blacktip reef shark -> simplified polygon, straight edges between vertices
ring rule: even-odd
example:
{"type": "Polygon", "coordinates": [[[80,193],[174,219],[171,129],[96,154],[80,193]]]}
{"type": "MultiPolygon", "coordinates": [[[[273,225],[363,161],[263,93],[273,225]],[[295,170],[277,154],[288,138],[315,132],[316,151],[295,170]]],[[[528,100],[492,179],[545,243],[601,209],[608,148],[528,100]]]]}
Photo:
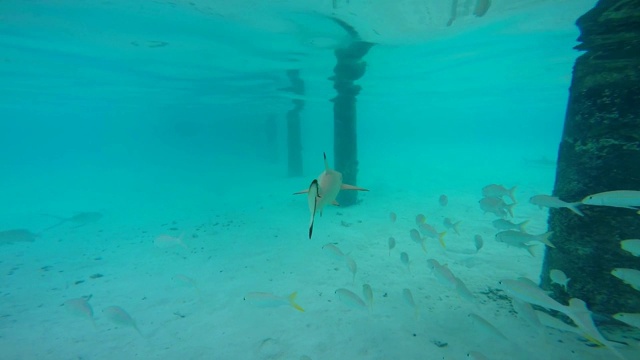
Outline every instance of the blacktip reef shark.
{"type": "Polygon", "coordinates": [[[370,191],[367,189],[342,183],[343,177],[341,173],[331,168],[330,167],[325,153],[323,152],[325,169],[318,177],[312,181],[308,189],[293,194],[308,194],[308,202],[311,215],[309,229],[309,240],[312,236],[314,220],[316,212],[320,212],[321,217],[323,208],[328,205],[332,205],[339,206],[336,198],[340,190],[370,191]]]}

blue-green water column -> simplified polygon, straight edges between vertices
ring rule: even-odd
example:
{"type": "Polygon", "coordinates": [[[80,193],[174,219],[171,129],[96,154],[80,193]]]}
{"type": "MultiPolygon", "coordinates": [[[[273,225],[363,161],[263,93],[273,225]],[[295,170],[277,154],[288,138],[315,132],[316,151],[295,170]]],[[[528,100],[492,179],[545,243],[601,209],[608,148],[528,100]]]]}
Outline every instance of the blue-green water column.
{"type": "MultiPolygon", "coordinates": [[[[565,122],[559,152],[554,195],[566,201],[578,201],[591,194],[613,190],[640,190],[640,1],[600,0],[594,8],[578,19],[577,24],[581,31],[579,50],[587,51],[575,61],[565,122]]],[[[612,275],[611,270],[615,268],[630,268],[640,270],[640,259],[621,249],[620,240],[640,238],[640,215],[630,209],[596,206],[581,206],[585,216],[581,217],[566,209],[554,209],[550,210],[549,227],[554,233],[551,239],[557,248],[547,248],[541,279],[543,288],[552,292],[552,296],[565,304],[572,297],[583,299],[592,311],[601,315],[611,315],[619,312],[640,313],[640,292],[612,275]],[[567,292],[559,286],[550,284],[549,272],[552,268],[562,270],[570,279],[567,292]]]]}
{"type": "MultiPolygon", "coordinates": [[[[360,40],[351,42],[349,46],[335,50],[337,63],[334,69],[334,74],[331,78],[334,82],[334,88],[338,93],[332,100],[334,107],[334,168],[343,174],[343,182],[352,185],[357,185],[358,162],[357,157],[357,117],[356,98],[362,88],[354,83],[364,75],[366,68],[366,63],[362,59],[374,44],[360,40]]],[[[338,196],[337,201],[343,206],[354,205],[357,201],[357,191],[341,191],[338,196]]]]}
{"type": "MultiPolygon", "coordinates": [[[[304,107],[304,100],[294,98],[292,101],[293,105],[292,109],[288,111],[286,116],[287,122],[287,136],[288,168],[288,176],[292,177],[303,176],[301,124],[300,114],[304,107]]],[[[301,96],[304,95],[305,90],[304,83],[297,69],[287,70],[287,75],[292,85],[285,90],[301,96]]]]}

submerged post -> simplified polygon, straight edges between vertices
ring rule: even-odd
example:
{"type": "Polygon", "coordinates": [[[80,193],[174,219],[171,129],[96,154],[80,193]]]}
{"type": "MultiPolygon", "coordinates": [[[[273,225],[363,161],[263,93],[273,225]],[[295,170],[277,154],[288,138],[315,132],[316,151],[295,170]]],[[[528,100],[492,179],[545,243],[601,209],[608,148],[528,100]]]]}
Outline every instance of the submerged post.
{"type": "MultiPolygon", "coordinates": [[[[587,195],[612,190],[640,190],[640,1],[600,0],[594,8],[578,19],[577,24],[581,31],[579,50],[587,51],[576,60],[562,138],[560,145],[554,195],[568,202],[579,201],[587,195]]],[[[619,312],[640,313],[640,293],[611,274],[613,268],[632,268],[640,270],[640,259],[620,249],[620,240],[640,237],[640,215],[629,209],[609,207],[582,206],[585,217],[581,217],[566,209],[550,209],[549,228],[554,232],[552,240],[557,249],[548,248],[544,259],[541,287],[552,292],[552,296],[566,304],[569,298],[579,298],[585,301],[593,312],[603,315],[609,315],[619,312]],[[571,279],[567,291],[550,283],[549,272],[552,268],[562,270],[571,279]]]]}
{"type": "MultiPolygon", "coordinates": [[[[304,100],[295,98],[292,100],[294,107],[287,112],[287,127],[288,177],[303,176],[302,154],[301,125],[300,114],[304,107],[304,100]]],[[[287,70],[287,75],[290,80],[291,84],[286,90],[298,95],[304,95],[304,81],[300,78],[298,69],[287,70]]]]}
{"type": "Polygon", "coordinates": [[[278,125],[277,118],[275,114],[269,114],[265,121],[265,133],[266,137],[265,156],[268,161],[275,164],[278,160],[278,125]]]}
{"type": "MultiPolygon", "coordinates": [[[[334,168],[343,174],[343,182],[353,185],[357,184],[357,169],[358,165],[357,154],[357,119],[356,98],[362,88],[354,83],[365,74],[366,64],[362,59],[374,44],[359,40],[359,36],[352,27],[342,21],[335,19],[355,40],[345,47],[334,50],[337,62],[334,68],[334,75],[330,78],[334,83],[334,88],[338,94],[331,100],[334,104],[334,168]]],[[[354,205],[357,201],[357,191],[343,191],[338,194],[337,201],[343,206],[354,205]]]]}

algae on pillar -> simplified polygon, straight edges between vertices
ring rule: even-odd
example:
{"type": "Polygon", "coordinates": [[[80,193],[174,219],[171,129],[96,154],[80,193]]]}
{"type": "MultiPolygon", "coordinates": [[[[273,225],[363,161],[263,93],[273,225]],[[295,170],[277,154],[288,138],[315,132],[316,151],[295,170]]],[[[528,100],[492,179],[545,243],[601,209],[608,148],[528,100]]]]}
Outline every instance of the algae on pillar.
{"type": "MultiPolygon", "coordinates": [[[[577,24],[581,31],[579,50],[587,51],[576,60],[559,153],[554,195],[568,202],[579,201],[587,195],[612,190],[640,190],[640,1],[600,0],[594,8],[578,19],[577,24]]],[[[640,268],[640,259],[620,249],[620,240],[640,237],[640,217],[634,210],[609,207],[583,206],[584,218],[564,209],[550,209],[549,230],[554,232],[552,240],[557,248],[547,248],[541,277],[543,289],[552,291],[552,296],[564,303],[570,298],[581,298],[595,314],[610,315],[619,312],[640,313],[640,293],[610,274],[613,268],[640,268]],[[549,272],[552,268],[564,271],[570,279],[567,292],[550,282],[549,272]]]]}
{"type": "MultiPolygon", "coordinates": [[[[292,101],[294,106],[292,109],[287,112],[287,134],[288,170],[288,176],[303,176],[301,125],[300,114],[304,107],[304,100],[294,98],[292,101]]],[[[287,75],[292,85],[284,90],[294,93],[296,95],[304,95],[304,83],[299,74],[299,69],[287,70],[287,75]]]]}

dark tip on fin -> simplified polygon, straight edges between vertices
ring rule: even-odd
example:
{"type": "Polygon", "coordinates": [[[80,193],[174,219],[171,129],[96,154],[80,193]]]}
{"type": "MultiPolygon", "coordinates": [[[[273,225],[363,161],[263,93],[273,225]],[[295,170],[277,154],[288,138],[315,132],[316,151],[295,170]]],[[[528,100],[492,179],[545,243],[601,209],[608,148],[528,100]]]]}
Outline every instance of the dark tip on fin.
{"type": "Polygon", "coordinates": [[[327,153],[323,152],[324,159],[326,160],[327,159],[326,154],[327,153]]]}
{"type": "Polygon", "coordinates": [[[311,216],[311,222],[309,230],[309,239],[311,239],[312,235],[314,222],[313,220],[316,214],[317,198],[319,198],[318,190],[319,186],[317,179],[313,179],[311,183],[309,188],[309,192],[311,195],[311,189],[315,187],[315,197],[316,197],[313,210],[311,216]]]}

